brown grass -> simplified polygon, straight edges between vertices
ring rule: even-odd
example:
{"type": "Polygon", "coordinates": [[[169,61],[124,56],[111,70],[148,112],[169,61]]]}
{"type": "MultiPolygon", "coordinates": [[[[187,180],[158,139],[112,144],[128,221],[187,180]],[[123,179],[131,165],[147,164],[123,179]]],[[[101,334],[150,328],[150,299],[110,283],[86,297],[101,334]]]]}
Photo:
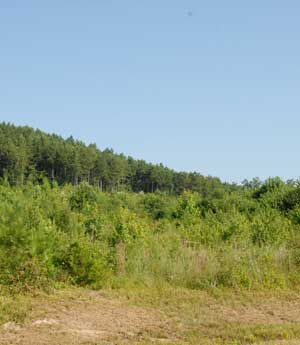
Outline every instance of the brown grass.
{"type": "Polygon", "coordinates": [[[39,295],[31,298],[31,303],[27,303],[27,316],[22,320],[11,319],[2,324],[0,334],[0,344],[45,345],[83,344],[87,345],[116,344],[175,344],[179,345],[188,344],[261,344],[278,345],[300,344],[300,295],[293,293],[269,294],[238,293],[219,291],[213,295],[206,292],[172,289],[133,289],[98,292],[80,289],[57,291],[50,295],[39,295]]]}

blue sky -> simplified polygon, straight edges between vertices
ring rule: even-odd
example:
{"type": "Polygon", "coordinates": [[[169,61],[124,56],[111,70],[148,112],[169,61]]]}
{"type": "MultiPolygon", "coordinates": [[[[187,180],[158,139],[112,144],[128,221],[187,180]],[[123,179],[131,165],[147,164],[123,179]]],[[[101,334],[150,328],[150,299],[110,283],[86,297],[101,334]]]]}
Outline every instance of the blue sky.
{"type": "Polygon", "coordinates": [[[206,175],[218,176],[227,181],[238,181],[256,176],[263,178],[278,175],[284,178],[298,178],[300,174],[300,140],[299,136],[300,122],[300,1],[256,0],[249,1],[225,0],[68,0],[34,1],[0,0],[0,121],[25,124],[65,136],[71,135],[87,142],[94,142],[102,149],[108,147],[131,156],[153,162],[160,162],[177,170],[198,171],[206,175]]]}

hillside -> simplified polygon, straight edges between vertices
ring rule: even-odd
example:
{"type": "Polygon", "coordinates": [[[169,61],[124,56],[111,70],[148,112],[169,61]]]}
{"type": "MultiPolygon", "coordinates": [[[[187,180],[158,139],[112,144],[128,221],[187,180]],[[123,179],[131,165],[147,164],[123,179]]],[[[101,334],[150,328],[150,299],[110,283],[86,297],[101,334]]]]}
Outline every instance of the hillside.
{"type": "Polygon", "coordinates": [[[221,183],[218,178],[210,177],[205,177],[198,173],[175,172],[161,164],[157,165],[149,164],[142,160],[135,160],[131,157],[127,157],[122,154],[116,154],[110,149],[100,150],[94,145],[86,145],[82,142],[75,140],[71,137],[66,140],[59,136],[47,134],[39,130],[35,130],[29,127],[19,127],[5,123],[0,123],[0,177],[6,176],[10,183],[16,185],[22,185],[28,180],[36,182],[46,176],[51,182],[55,181],[59,184],[71,183],[76,185],[84,181],[105,191],[116,191],[153,192],[157,190],[172,193],[180,193],[184,190],[189,190],[199,192],[203,194],[214,193],[229,187],[221,183]]]}
{"type": "Polygon", "coordinates": [[[299,303],[300,273],[300,192],[299,180],[284,181],[277,177],[261,181],[257,179],[246,181],[240,186],[222,184],[220,180],[195,174],[178,173],[162,166],[157,166],[98,149],[70,139],[64,139],[25,127],[1,124],[0,149],[1,174],[0,191],[0,344],[30,343],[35,344],[124,344],[128,343],[143,344],[253,344],[296,344],[300,336],[297,310],[299,303]]]}

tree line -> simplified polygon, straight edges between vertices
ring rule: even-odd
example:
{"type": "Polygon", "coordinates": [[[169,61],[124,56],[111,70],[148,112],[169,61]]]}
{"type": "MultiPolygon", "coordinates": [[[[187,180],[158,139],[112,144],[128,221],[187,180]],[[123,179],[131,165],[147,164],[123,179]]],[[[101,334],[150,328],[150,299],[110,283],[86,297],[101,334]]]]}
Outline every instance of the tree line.
{"type": "Polygon", "coordinates": [[[95,144],[87,145],[81,141],[75,140],[72,136],[66,139],[54,134],[48,134],[40,130],[36,130],[27,126],[16,126],[12,124],[3,122],[0,126],[0,177],[6,179],[12,185],[24,185],[28,180],[37,183],[46,178],[61,185],[69,183],[76,185],[84,181],[106,192],[121,191],[144,192],[149,193],[160,191],[176,194],[180,194],[185,190],[201,193],[203,195],[217,194],[229,189],[235,189],[236,185],[223,184],[219,178],[208,176],[204,176],[196,172],[177,172],[160,164],[152,164],[116,153],[111,149],[99,150],[95,144]]]}

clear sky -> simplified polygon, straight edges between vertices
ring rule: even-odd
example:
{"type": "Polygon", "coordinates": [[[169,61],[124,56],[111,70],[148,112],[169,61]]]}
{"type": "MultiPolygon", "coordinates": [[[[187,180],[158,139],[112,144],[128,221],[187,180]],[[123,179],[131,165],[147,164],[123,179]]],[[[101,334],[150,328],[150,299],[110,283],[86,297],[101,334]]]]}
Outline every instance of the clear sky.
{"type": "Polygon", "coordinates": [[[177,170],[198,171],[206,175],[218,176],[227,181],[239,181],[256,176],[263,178],[278,175],[284,178],[298,178],[300,174],[300,135],[300,0],[210,0],[35,0],[0,0],[0,121],[25,124],[65,136],[72,135],[88,143],[95,142],[101,149],[112,147],[115,151],[153,162],[162,163],[177,170]]]}

